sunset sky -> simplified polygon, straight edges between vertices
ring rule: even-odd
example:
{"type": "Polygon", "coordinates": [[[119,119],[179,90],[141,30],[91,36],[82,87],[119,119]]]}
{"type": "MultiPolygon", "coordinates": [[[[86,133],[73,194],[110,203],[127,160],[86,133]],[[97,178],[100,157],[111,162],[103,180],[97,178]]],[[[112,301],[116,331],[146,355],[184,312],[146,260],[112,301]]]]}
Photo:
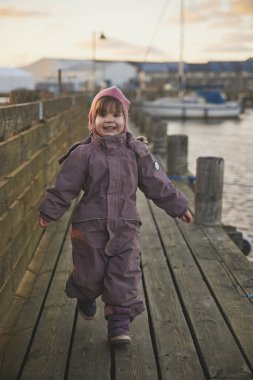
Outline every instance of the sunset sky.
{"type": "MultiPolygon", "coordinates": [[[[0,43],[1,49],[0,66],[12,67],[26,65],[43,58],[92,59],[92,35],[96,34],[96,58],[114,60],[137,60],[178,61],[179,57],[180,26],[180,0],[129,0],[125,1],[115,0],[21,0],[0,0],[0,43]],[[106,40],[97,39],[101,31],[106,35],[106,40]]],[[[244,60],[253,56],[253,0],[184,0],[185,5],[184,50],[183,58],[187,62],[206,62],[210,60],[244,60]]]]}

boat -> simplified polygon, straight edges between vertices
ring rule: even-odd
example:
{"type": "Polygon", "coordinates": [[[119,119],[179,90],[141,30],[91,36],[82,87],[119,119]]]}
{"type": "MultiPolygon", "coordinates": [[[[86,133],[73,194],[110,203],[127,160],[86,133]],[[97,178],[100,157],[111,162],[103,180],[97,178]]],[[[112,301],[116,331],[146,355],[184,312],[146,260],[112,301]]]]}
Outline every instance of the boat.
{"type": "Polygon", "coordinates": [[[178,97],[165,97],[156,99],[152,101],[141,101],[141,108],[147,113],[155,117],[167,119],[175,118],[180,119],[192,119],[196,118],[207,119],[230,118],[239,118],[242,111],[241,103],[238,101],[227,101],[224,93],[223,93],[218,89],[202,89],[190,95],[186,95],[186,85],[185,66],[183,58],[184,44],[184,0],[180,0],[180,50],[178,72],[178,97]]]}
{"type": "Polygon", "coordinates": [[[142,101],[140,104],[141,108],[148,114],[152,116],[167,119],[207,119],[230,118],[238,118],[241,113],[241,104],[236,101],[226,101],[224,94],[219,91],[212,90],[204,92],[202,91],[192,95],[179,97],[167,97],[159,98],[153,101],[142,101]]]}

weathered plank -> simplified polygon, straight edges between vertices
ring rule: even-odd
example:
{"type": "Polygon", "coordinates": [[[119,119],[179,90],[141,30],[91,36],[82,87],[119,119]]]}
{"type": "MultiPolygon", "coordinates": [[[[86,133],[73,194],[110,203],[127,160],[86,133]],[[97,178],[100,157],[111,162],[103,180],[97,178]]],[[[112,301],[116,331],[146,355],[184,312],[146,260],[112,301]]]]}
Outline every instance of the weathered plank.
{"type": "Polygon", "coordinates": [[[154,341],[158,358],[161,375],[163,379],[198,380],[205,379],[205,376],[197,354],[196,349],[179,300],[178,295],[171,277],[156,229],[146,201],[143,195],[139,193],[138,200],[138,207],[141,213],[143,220],[141,239],[142,255],[142,260],[145,288],[148,298],[148,308],[154,336],[154,341]]]}
{"type": "MultiPolygon", "coordinates": [[[[115,380],[154,380],[158,379],[158,375],[155,357],[153,350],[150,334],[147,312],[145,311],[133,321],[130,328],[130,332],[132,341],[131,345],[126,347],[115,347],[114,352],[114,359],[115,367],[113,372],[115,373],[115,380]]],[[[142,287],[141,289],[142,298],[144,298],[142,287]]]]}
{"type": "MultiPolygon", "coordinates": [[[[228,270],[236,279],[246,294],[252,293],[253,285],[253,277],[252,273],[253,269],[253,263],[248,261],[245,257],[240,250],[223,229],[222,227],[218,226],[201,226],[202,231],[204,232],[211,244],[215,249],[217,256],[219,256],[221,261],[223,261],[228,270]]],[[[182,191],[186,194],[189,200],[189,204],[190,208],[194,211],[194,194],[187,184],[181,181],[178,185],[182,191]]]]}
{"type": "Polygon", "coordinates": [[[236,279],[240,285],[244,290],[246,294],[252,293],[253,287],[253,262],[248,261],[247,259],[225,232],[222,228],[218,227],[202,227],[203,231],[208,238],[223,262],[228,269],[236,279]]]}
{"type": "MultiPolygon", "coordinates": [[[[185,242],[174,221],[169,218],[160,210],[152,206],[168,259],[172,269],[181,295],[185,310],[187,314],[199,347],[202,357],[205,362],[210,377],[240,377],[250,376],[251,372],[231,332],[223,318],[212,292],[206,285],[205,273],[201,273],[187,246],[191,240],[194,244],[190,244],[191,249],[194,253],[196,248],[206,266],[215,264],[218,268],[220,264],[216,256],[210,254],[210,245],[205,236],[199,232],[198,226],[194,225],[185,225],[181,222],[180,225],[187,233],[187,245],[185,242]]],[[[227,285],[232,284],[229,279],[227,285]]]]}
{"type": "Polygon", "coordinates": [[[195,196],[192,188],[190,187],[188,182],[184,181],[177,181],[176,184],[177,188],[178,188],[187,196],[189,204],[188,202],[188,204],[190,209],[193,214],[195,213],[195,196]]]}
{"type": "Polygon", "coordinates": [[[69,345],[71,337],[75,310],[74,301],[66,296],[64,292],[66,279],[71,269],[72,263],[70,252],[70,240],[68,237],[65,241],[61,258],[57,266],[47,297],[32,344],[27,357],[21,378],[24,379],[32,379],[38,377],[41,379],[61,379],[64,377],[69,345]]]}
{"type": "Polygon", "coordinates": [[[70,354],[68,373],[67,380],[74,380],[85,379],[90,380],[98,380],[102,379],[107,380],[111,380],[111,354],[109,345],[106,338],[106,324],[103,315],[103,306],[100,298],[98,301],[98,314],[96,319],[92,321],[84,320],[78,313],[73,340],[73,343],[70,354]]]}
{"type": "MultiPolygon", "coordinates": [[[[252,328],[253,322],[253,305],[247,298],[236,278],[228,269],[221,260],[215,260],[217,253],[206,237],[202,230],[197,225],[192,225],[187,228],[180,222],[180,227],[202,271],[203,275],[206,279],[219,307],[223,313],[223,317],[226,322],[235,336],[241,349],[248,361],[248,365],[253,369],[253,332],[252,328]],[[205,251],[205,257],[201,252],[205,251]],[[202,246],[200,248],[200,241],[202,246]]],[[[253,269],[250,276],[249,267],[247,272],[248,278],[253,278],[253,269]]],[[[241,257],[247,264],[247,260],[241,253],[241,257]]],[[[221,347],[224,347],[224,341],[221,347]]]]}
{"type": "Polygon", "coordinates": [[[246,376],[248,377],[231,377],[233,378],[229,377],[212,377],[212,380],[252,380],[253,378],[253,376],[248,376],[250,377],[246,376]]]}

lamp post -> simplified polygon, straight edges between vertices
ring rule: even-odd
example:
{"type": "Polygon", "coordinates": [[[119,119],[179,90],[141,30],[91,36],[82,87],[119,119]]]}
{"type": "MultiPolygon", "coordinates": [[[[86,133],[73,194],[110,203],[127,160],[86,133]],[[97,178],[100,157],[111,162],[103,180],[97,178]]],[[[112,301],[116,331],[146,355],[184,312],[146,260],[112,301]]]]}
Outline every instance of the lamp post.
{"type": "Polygon", "coordinates": [[[101,32],[98,37],[96,32],[93,32],[92,35],[92,89],[94,92],[96,85],[96,45],[97,39],[101,40],[105,40],[106,38],[105,34],[101,32]]]}
{"type": "Polygon", "coordinates": [[[184,14],[184,0],[181,0],[180,5],[180,44],[179,63],[179,73],[178,71],[179,77],[179,97],[182,98],[185,94],[186,85],[185,80],[184,58],[184,21],[185,23],[184,14]]]}

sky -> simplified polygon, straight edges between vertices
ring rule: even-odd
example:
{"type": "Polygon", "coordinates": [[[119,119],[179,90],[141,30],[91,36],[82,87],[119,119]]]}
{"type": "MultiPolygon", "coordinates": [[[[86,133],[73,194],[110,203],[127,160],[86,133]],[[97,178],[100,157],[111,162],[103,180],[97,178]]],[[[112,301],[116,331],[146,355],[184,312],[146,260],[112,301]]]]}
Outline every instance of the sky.
{"type": "Polygon", "coordinates": [[[180,28],[180,0],[38,0],[0,0],[0,67],[18,67],[27,65],[43,58],[88,59],[96,59],[136,61],[178,61],[181,53],[184,62],[200,62],[232,60],[245,60],[253,56],[253,0],[184,0],[184,27],[180,28]],[[101,32],[107,37],[103,41],[99,39],[101,32]],[[183,35],[183,47],[180,51],[180,42],[183,35]]]}

